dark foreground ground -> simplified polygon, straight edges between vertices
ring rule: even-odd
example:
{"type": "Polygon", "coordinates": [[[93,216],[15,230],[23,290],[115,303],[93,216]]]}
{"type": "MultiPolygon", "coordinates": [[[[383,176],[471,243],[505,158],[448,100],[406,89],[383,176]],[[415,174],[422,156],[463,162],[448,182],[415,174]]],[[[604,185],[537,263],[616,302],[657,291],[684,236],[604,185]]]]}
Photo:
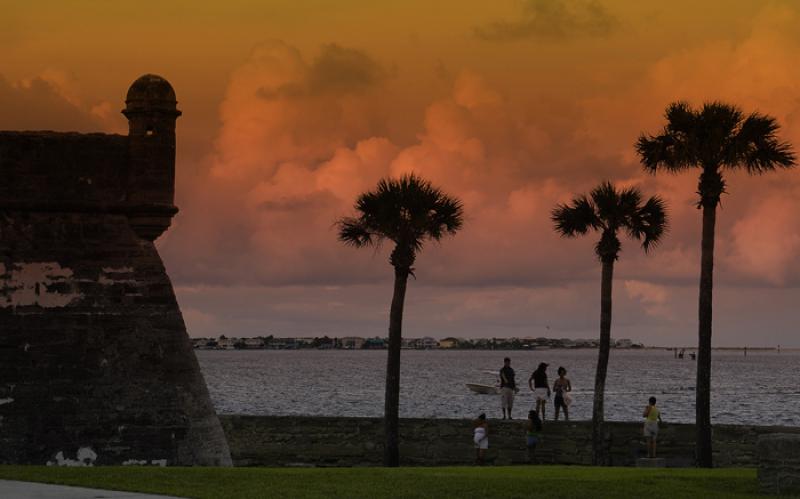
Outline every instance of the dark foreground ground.
{"type": "Polygon", "coordinates": [[[755,470],[746,468],[702,470],[698,469],[650,469],[583,467],[574,466],[406,468],[393,469],[373,468],[322,468],[298,469],[276,468],[147,468],[140,467],[54,468],[31,466],[0,466],[0,478],[62,484],[208,499],[281,497],[286,498],[480,498],[493,497],[507,499],[537,497],[560,498],[604,498],[645,497],[649,499],[702,498],[744,498],[759,497],[755,470]]]}

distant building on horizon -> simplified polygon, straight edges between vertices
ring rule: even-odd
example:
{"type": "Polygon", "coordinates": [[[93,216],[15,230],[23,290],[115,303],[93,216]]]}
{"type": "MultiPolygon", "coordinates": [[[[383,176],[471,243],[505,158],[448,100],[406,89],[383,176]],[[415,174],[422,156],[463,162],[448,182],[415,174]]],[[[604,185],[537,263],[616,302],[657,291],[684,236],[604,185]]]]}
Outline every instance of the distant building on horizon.
{"type": "Polygon", "coordinates": [[[434,349],[439,347],[439,341],[432,337],[424,337],[419,340],[417,348],[422,349],[434,349]]]}
{"type": "Polygon", "coordinates": [[[439,348],[446,349],[457,348],[461,344],[463,340],[453,337],[448,337],[439,341],[438,344],[439,348]]]}
{"type": "Polygon", "coordinates": [[[364,341],[362,348],[367,349],[382,349],[386,347],[386,343],[384,339],[376,337],[374,338],[369,338],[364,341]]]}
{"type": "Polygon", "coordinates": [[[339,343],[341,348],[348,349],[362,349],[365,343],[365,339],[361,337],[349,336],[351,337],[344,337],[339,339],[339,343]]]}
{"type": "Polygon", "coordinates": [[[618,339],[614,344],[616,348],[629,348],[633,347],[633,341],[629,339],[618,339]]]}

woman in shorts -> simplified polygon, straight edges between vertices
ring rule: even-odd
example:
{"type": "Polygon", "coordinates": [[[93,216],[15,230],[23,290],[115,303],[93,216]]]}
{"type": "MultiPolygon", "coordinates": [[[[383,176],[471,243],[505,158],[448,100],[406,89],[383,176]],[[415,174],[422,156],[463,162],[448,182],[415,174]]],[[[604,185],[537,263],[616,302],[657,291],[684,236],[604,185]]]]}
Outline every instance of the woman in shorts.
{"type": "Polygon", "coordinates": [[[551,394],[547,378],[546,369],[549,364],[542,362],[531,375],[528,381],[529,387],[534,393],[536,401],[536,411],[542,421],[545,421],[545,415],[546,403],[551,394]]]}

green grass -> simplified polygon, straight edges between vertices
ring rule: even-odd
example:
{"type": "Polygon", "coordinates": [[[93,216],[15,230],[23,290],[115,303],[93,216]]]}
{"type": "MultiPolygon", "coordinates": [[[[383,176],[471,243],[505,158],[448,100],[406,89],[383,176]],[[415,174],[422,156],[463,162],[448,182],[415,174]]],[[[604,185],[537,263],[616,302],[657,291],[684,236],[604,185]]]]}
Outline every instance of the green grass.
{"type": "Polygon", "coordinates": [[[635,497],[651,499],[662,498],[742,498],[759,497],[755,469],[649,469],[578,467],[574,466],[407,468],[392,469],[374,468],[317,468],[309,469],[275,468],[144,468],[126,467],[64,468],[29,466],[0,466],[0,478],[173,495],[200,499],[249,498],[368,498],[373,499],[394,497],[411,498],[478,498],[495,497],[504,499],[537,497],[560,498],[614,498],[635,497]]]}

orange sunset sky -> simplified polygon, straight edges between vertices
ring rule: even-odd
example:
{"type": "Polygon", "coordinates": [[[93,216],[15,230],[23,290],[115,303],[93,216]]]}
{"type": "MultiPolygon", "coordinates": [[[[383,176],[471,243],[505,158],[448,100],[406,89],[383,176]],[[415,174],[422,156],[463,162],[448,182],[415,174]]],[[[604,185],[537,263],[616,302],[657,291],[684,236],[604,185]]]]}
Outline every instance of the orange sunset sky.
{"type": "MultiPolygon", "coordinates": [[[[783,139],[800,146],[800,2],[741,0],[646,2],[632,0],[364,1],[140,1],[136,2],[0,0],[0,129],[127,132],[121,111],[127,86],[142,73],[160,73],[174,85],[183,115],[178,122],[177,204],[182,210],[158,243],[192,336],[337,336],[385,336],[392,274],[387,251],[354,250],[337,243],[334,220],[350,213],[355,196],[384,176],[416,171],[464,201],[467,220],[462,233],[422,252],[407,296],[404,336],[543,336],[579,338],[598,336],[600,266],[592,252],[596,237],[562,241],[552,232],[549,209],[605,179],[662,195],[668,204],[672,227],[664,243],[648,256],[626,239],[615,276],[613,336],[661,345],[695,344],[701,213],[695,208],[697,173],[652,177],[643,173],[632,148],[640,132],[657,132],[667,103],[680,99],[696,104],[716,98],[777,117],[783,139]]],[[[800,169],[751,178],[732,174],[717,217],[714,345],[800,346],[797,330],[800,296],[800,169]]]]}

